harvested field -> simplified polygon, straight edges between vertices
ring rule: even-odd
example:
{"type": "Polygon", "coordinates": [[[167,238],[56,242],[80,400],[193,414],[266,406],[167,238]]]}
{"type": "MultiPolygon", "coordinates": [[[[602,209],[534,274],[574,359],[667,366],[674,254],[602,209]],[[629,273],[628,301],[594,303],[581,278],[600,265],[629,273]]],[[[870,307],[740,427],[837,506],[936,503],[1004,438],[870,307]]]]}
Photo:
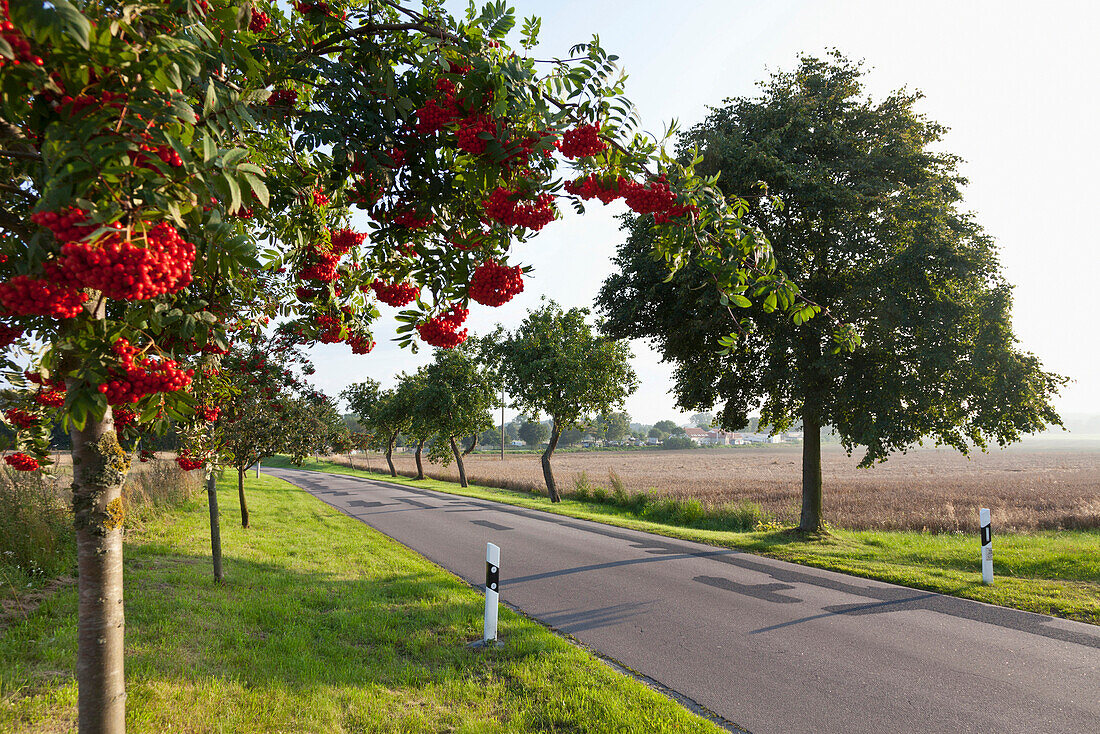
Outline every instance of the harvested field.
{"type": "MultiPolygon", "coordinates": [[[[1073,444],[1052,442],[1050,446],[1013,448],[973,454],[969,459],[950,449],[918,449],[869,469],[858,469],[856,457],[849,458],[839,446],[823,446],[826,520],[835,526],[856,529],[901,529],[943,532],[976,530],[979,507],[991,507],[995,529],[1015,531],[1100,528],[1100,443],[1073,444]]],[[[801,446],[789,445],[670,451],[592,451],[555,454],[553,464],[557,482],[566,495],[583,472],[591,484],[611,488],[611,473],[618,476],[628,492],[650,491],[660,496],[693,497],[710,506],[747,502],[758,504],[766,513],[783,522],[796,523],[800,498],[801,446]]],[[[474,454],[465,459],[470,483],[539,492],[544,488],[538,454],[514,453],[502,462],[497,454],[474,454]]],[[[457,468],[429,465],[425,459],[426,474],[439,479],[457,480],[457,468]]],[[[414,477],[416,468],[411,453],[394,454],[398,472],[414,477]]],[[[385,468],[383,456],[354,457],[357,468],[368,458],[372,468],[385,468]]]]}

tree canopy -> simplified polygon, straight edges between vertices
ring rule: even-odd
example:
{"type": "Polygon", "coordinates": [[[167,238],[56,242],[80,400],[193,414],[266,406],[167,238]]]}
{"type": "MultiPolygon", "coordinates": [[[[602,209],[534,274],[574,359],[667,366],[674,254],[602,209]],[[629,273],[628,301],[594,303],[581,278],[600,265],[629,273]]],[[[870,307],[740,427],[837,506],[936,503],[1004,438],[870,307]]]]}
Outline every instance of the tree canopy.
{"type": "Polygon", "coordinates": [[[826,321],[789,320],[776,313],[745,311],[746,335],[731,344],[714,314],[727,300],[706,286],[711,276],[703,269],[689,265],[673,277],[648,255],[653,229],[642,217],[627,220],[628,237],[615,260],[621,272],[607,279],[598,300],[609,336],[653,339],[665,359],[673,363],[677,402],[686,409],[705,410],[720,402],[719,423],[730,430],[748,424],[748,411],[760,406],[760,423],[781,430],[801,418],[805,429],[802,530],[821,528],[820,429],[830,424],[849,451],[863,445],[865,466],[927,439],[964,451],[994,443],[1003,445],[1060,420],[1049,402],[1064,379],[1043,370],[1037,357],[1018,348],[1010,321],[1011,287],[1000,272],[995,243],[961,207],[959,159],[939,148],[945,129],[915,110],[921,94],[901,90],[875,102],[864,93],[862,66],[836,54],[826,59],[803,57],[795,70],[776,73],[763,85],[761,97],[730,100],[682,138],[682,154],[696,147],[703,154],[700,170],[719,174],[718,184],[724,191],[746,190],[758,181],[766,181],[769,194],[753,198],[744,219],[761,229],[773,244],[779,265],[799,283],[807,298],[854,327],[862,344],[854,351],[834,350],[826,321]]]}

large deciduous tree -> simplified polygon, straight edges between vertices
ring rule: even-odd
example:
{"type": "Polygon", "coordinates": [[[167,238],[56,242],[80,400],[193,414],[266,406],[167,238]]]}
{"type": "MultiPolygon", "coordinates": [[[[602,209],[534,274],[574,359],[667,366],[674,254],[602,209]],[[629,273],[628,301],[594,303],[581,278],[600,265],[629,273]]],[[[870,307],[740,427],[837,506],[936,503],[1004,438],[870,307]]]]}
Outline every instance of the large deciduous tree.
{"type": "Polygon", "coordinates": [[[398,436],[409,427],[412,415],[408,399],[409,391],[403,393],[398,390],[382,390],[378,382],[369,379],[362,382],[352,384],[341,393],[341,398],[345,400],[351,410],[370,437],[371,445],[384,451],[391,476],[396,477],[397,473],[392,457],[393,452],[398,436]]]}
{"type": "Polygon", "coordinates": [[[530,312],[518,328],[511,332],[500,331],[487,340],[496,350],[500,372],[515,407],[530,415],[548,414],[553,422],[549,443],[541,458],[547,490],[553,503],[560,500],[551,467],[551,458],[564,430],[586,426],[588,417],[595,413],[607,413],[619,407],[636,388],[638,379],[629,364],[630,350],[625,343],[596,335],[586,321],[587,309],[574,308],[564,311],[557,303],[550,302],[530,312]]]}
{"type": "Polygon", "coordinates": [[[1002,446],[1059,419],[1049,402],[1064,379],[1043,370],[1037,357],[1018,348],[1010,323],[1011,288],[1000,271],[994,242],[961,207],[959,159],[940,148],[945,129],[915,111],[921,95],[899,90],[876,102],[863,93],[861,66],[836,55],[825,59],[805,57],[794,71],[773,74],[760,97],[731,100],[683,137],[682,148],[696,147],[704,157],[699,170],[720,173],[719,186],[726,191],[743,190],[763,180],[782,203],[764,195],[752,201],[744,216],[772,241],[780,267],[799,283],[806,297],[857,329],[863,344],[851,352],[832,348],[826,323],[819,319],[799,324],[774,313],[747,312],[748,334],[731,345],[714,313],[727,299],[706,287],[712,276],[702,268],[687,266],[666,282],[669,272],[650,257],[651,223],[639,217],[628,221],[629,236],[615,260],[622,272],[607,279],[598,300],[611,336],[652,339],[675,368],[675,389],[680,405],[689,411],[724,403],[718,421],[729,430],[748,424],[748,410],[760,407],[760,423],[781,430],[801,418],[805,434],[800,530],[818,532],[823,524],[820,432],[831,425],[849,451],[865,446],[864,467],[928,438],[964,452],[994,442],[1002,446]]]}

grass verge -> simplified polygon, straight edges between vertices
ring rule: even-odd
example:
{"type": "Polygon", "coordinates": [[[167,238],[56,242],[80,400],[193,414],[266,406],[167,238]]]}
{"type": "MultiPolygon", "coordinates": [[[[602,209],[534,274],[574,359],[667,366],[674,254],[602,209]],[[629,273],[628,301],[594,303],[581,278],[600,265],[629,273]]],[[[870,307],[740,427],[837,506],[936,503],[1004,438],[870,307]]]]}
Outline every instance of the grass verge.
{"type": "MultiPolygon", "coordinates": [[[[803,540],[781,530],[738,532],[699,529],[649,521],[626,509],[598,502],[586,502],[569,499],[552,505],[546,497],[524,492],[471,485],[467,490],[454,483],[431,479],[421,481],[355,470],[324,460],[309,460],[300,468],[361,476],[499,502],[720,546],[739,549],[801,564],[975,600],[1100,625],[1100,531],[1052,531],[994,535],[995,585],[981,585],[978,536],[897,531],[856,531],[833,529],[830,535],[818,540],[803,540]]],[[[264,466],[292,466],[287,460],[271,459],[264,466]]]]}
{"type": "MultiPolygon", "coordinates": [[[[225,481],[222,497],[226,584],[214,584],[209,559],[209,531],[205,505],[173,510],[127,536],[126,556],[128,731],[135,732],[606,732],[719,732],[718,728],[528,619],[502,608],[500,626],[504,646],[476,652],[465,645],[480,636],[483,597],[458,579],[377,532],[280,480],[263,477],[247,480],[252,528],[241,530],[236,512],[235,481],[225,481]]],[[[54,594],[26,619],[0,635],[0,732],[65,731],[75,728],[76,592],[71,587],[54,594]]]]}

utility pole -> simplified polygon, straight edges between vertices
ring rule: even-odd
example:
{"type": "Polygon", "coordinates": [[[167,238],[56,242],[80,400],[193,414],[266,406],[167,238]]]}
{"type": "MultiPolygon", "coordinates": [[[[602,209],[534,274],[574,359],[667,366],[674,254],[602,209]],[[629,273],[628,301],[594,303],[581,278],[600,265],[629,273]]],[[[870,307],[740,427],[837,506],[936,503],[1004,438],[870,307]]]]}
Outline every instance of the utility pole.
{"type": "Polygon", "coordinates": [[[504,452],[505,440],[505,433],[504,410],[505,406],[504,399],[504,385],[502,380],[501,383],[501,461],[505,460],[504,452]]]}

